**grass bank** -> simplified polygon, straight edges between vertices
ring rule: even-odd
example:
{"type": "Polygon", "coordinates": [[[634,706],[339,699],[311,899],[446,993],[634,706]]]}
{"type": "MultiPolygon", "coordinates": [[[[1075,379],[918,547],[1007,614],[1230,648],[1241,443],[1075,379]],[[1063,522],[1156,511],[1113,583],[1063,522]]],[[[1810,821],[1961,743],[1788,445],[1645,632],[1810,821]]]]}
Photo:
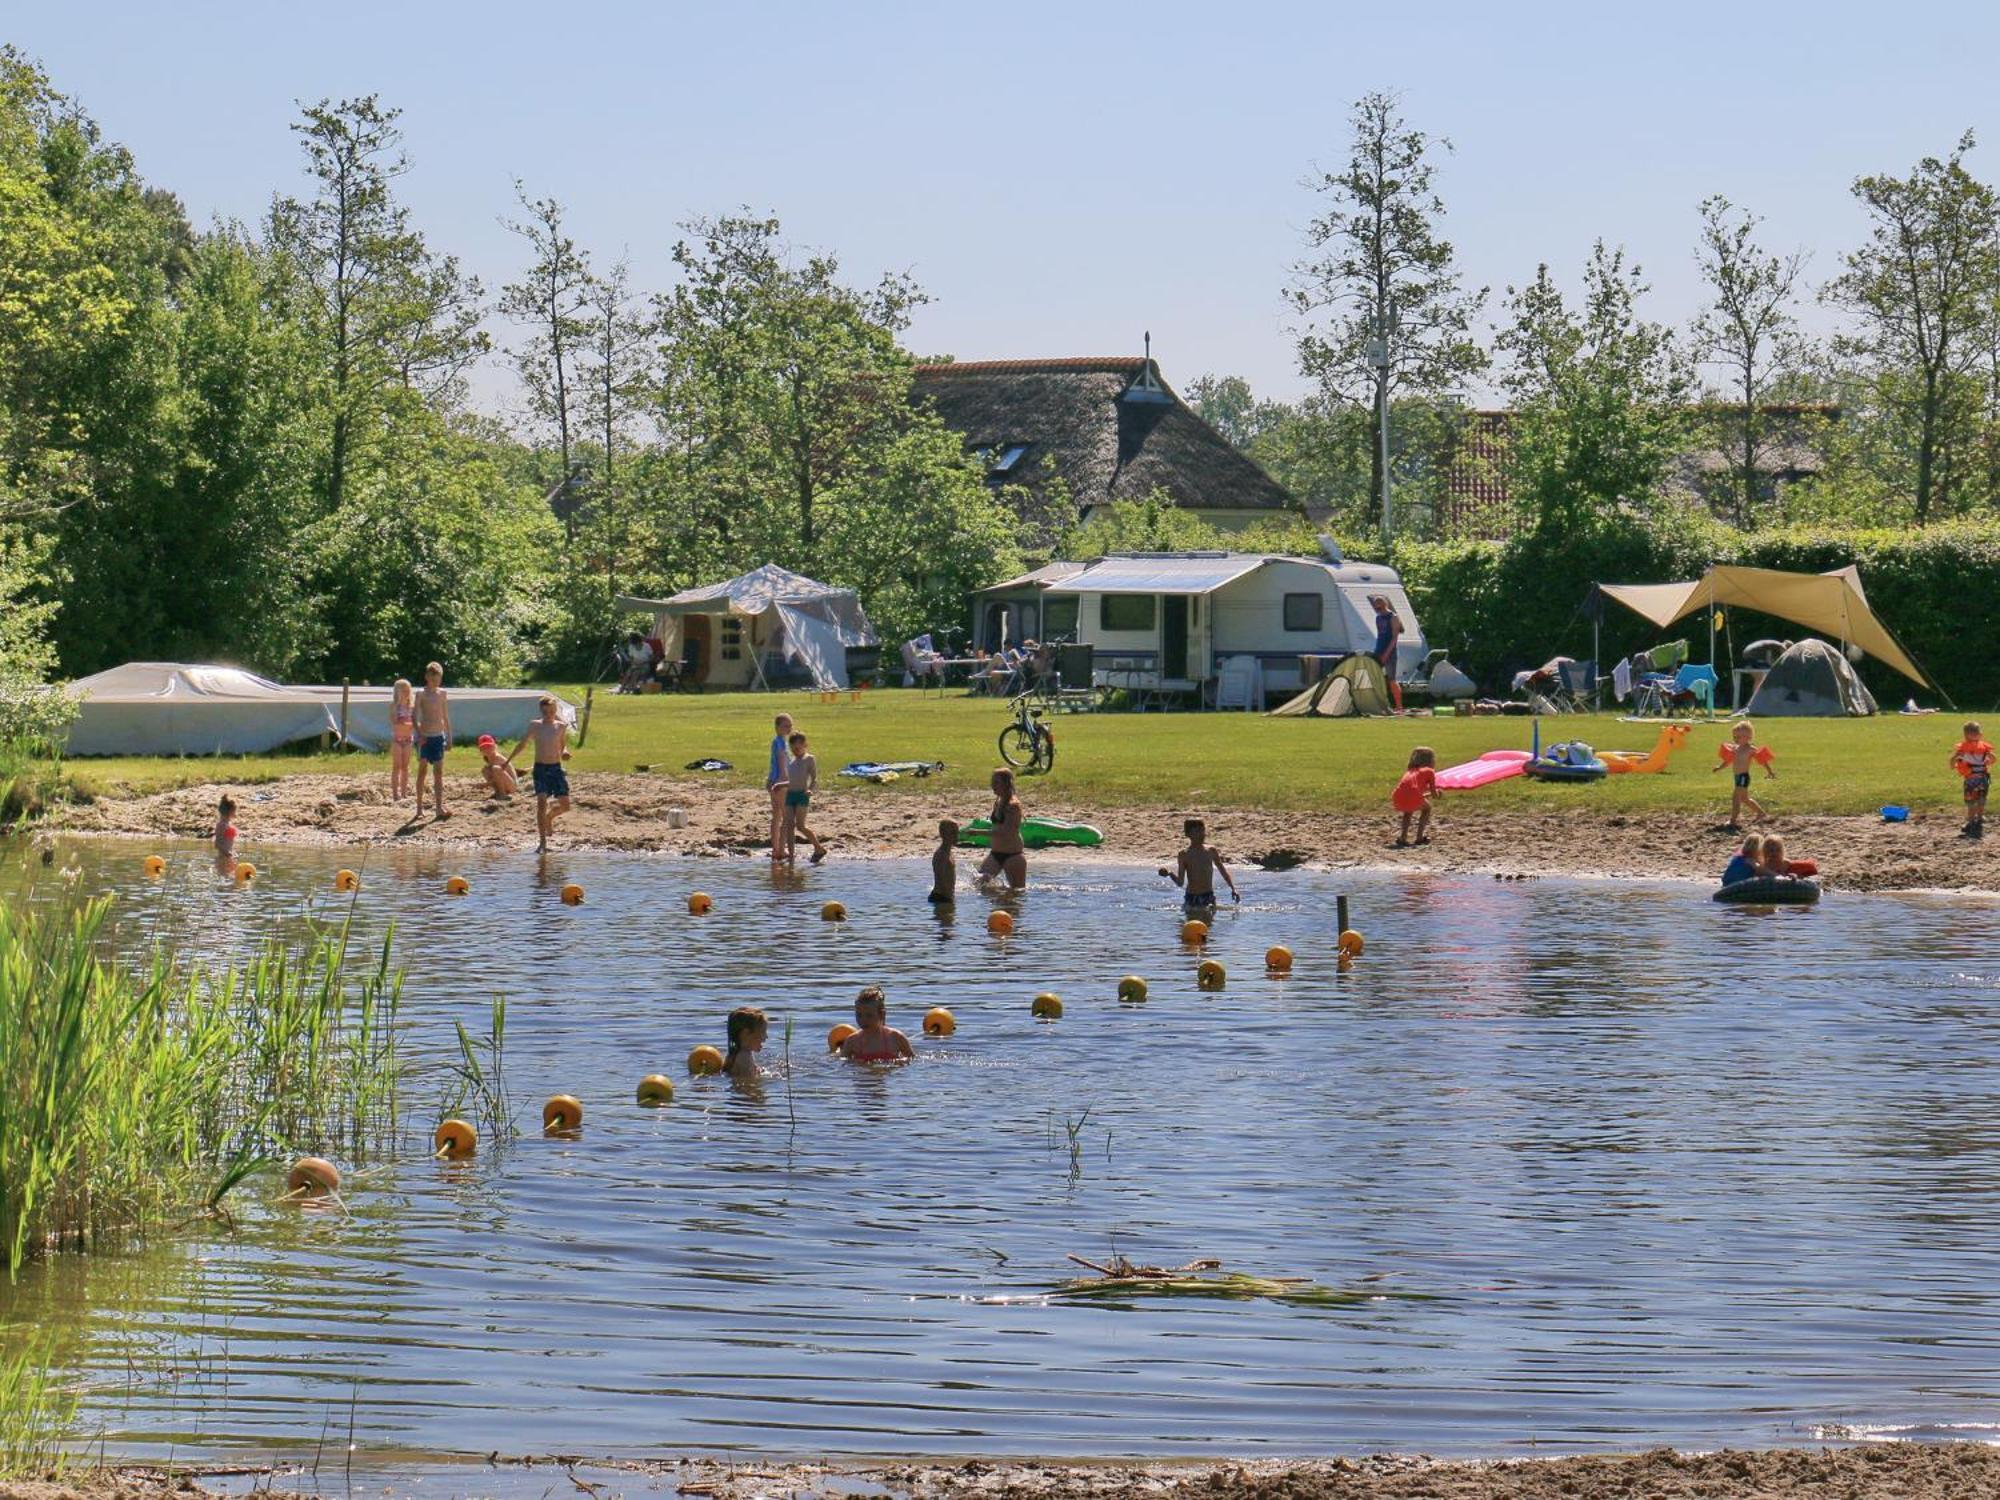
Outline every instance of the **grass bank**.
{"type": "MultiPolygon", "coordinates": [[[[1288,720],[1241,714],[1114,714],[1060,717],[1057,765],[1045,784],[1070,804],[1101,807],[1194,805],[1330,812],[1379,812],[1415,744],[1430,744],[1444,767],[1496,748],[1526,748],[1530,722],[1511,718],[1288,720]]],[[[996,763],[996,735],[1008,718],[1004,703],[886,689],[825,705],[810,694],[597,695],[587,742],[571,761],[572,774],[629,773],[641,765],[676,773],[691,760],[712,755],[735,764],[717,782],[749,788],[760,782],[773,712],[787,709],[810,734],[826,779],[847,760],[943,759],[961,781],[996,763]]],[[[1861,815],[1892,802],[1940,813],[1957,805],[1957,784],[1946,763],[1958,735],[1958,716],[1886,716],[1859,720],[1766,720],[1757,725],[1759,739],[1774,747],[1783,809],[1801,815],[1861,815]]],[[[1460,815],[1561,808],[1588,817],[1677,812],[1704,814],[1727,802],[1726,777],[1708,774],[1727,726],[1702,724],[1664,775],[1624,776],[1598,794],[1515,779],[1453,802],[1460,815]]],[[[387,775],[387,756],[349,753],[207,759],[119,758],[70,762],[72,784],[84,796],[125,796],[220,780],[246,784],[301,774],[387,775]]],[[[1602,715],[1543,720],[1544,738],[1580,738],[1601,748],[1646,750],[1658,729],[1602,715]]],[[[922,784],[905,782],[867,791],[891,798],[922,784]]],[[[455,752],[451,769],[470,774],[473,756],[455,752]]],[[[564,694],[581,702],[581,689],[563,685],[564,694]]]]}

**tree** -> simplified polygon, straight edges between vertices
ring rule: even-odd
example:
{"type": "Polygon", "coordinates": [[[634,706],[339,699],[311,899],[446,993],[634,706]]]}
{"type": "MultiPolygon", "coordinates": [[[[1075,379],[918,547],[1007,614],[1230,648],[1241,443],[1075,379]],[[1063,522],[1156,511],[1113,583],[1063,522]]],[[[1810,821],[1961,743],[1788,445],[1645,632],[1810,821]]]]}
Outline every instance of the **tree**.
{"type": "Polygon", "coordinates": [[[1296,344],[1301,371],[1316,379],[1329,401],[1359,407],[1374,403],[1368,424],[1370,447],[1369,522],[1379,523],[1384,487],[1379,410],[1403,396],[1449,397],[1486,368],[1487,359],[1471,330],[1487,292],[1464,290],[1450,243],[1438,236],[1445,205],[1434,189],[1433,147],[1448,152],[1451,143],[1409,128],[1393,94],[1364,95],[1354,108],[1351,156],[1345,169],[1308,182],[1328,205],[1307,227],[1308,258],[1296,265],[1288,299],[1301,320],[1296,344]]]}
{"type": "Polygon", "coordinates": [[[1948,158],[1924,157],[1907,177],[1862,176],[1852,188],[1872,219],[1868,243],[1845,257],[1845,270],[1824,291],[1825,298],[1857,318],[1856,330],[1836,340],[1837,351],[1861,361],[1883,405],[1902,424],[1913,459],[1913,515],[1917,525],[1951,511],[1976,469],[1974,457],[1981,419],[1980,365],[1992,355],[2000,306],[2000,203],[1992,188],[1974,178],[1963,163],[1976,141],[1968,130],[1948,158]]]}
{"type": "Polygon", "coordinates": [[[1182,393],[1190,408],[1238,449],[1250,449],[1258,437],[1288,410],[1283,402],[1260,401],[1254,394],[1248,381],[1241,376],[1204,374],[1189,383],[1182,393]]]}
{"type": "Polygon", "coordinates": [[[1735,409],[1725,411],[1721,421],[1731,451],[1733,518],[1738,527],[1749,525],[1759,500],[1766,424],[1763,409],[1775,384],[1801,369],[1801,348],[1791,304],[1805,258],[1802,253],[1780,256],[1763,250],[1753,238],[1760,220],[1717,194],[1700,204],[1702,227],[1697,262],[1713,296],[1693,328],[1699,358],[1725,370],[1735,409]]]}
{"type": "Polygon", "coordinates": [[[515,364],[527,396],[529,416],[542,433],[554,435],[558,460],[551,487],[568,537],[574,541],[578,475],[573,452],[577,397],[576,366],[590,329],[585,317],[594,283],[587,259],[564,229],[562,206],[553,198],[531,200],[520,181],[515,182],[516,195],[527,216],[506,226],[526,240],[535,258],[523,280],[502,287],[499,310],[532,330],[528,343],[515,353],[515,364]]]}
{"type": "Polygon", "coordinates": [[[1526,288],[1508,288],[1509,323],[1498,332],[1497,345],[1507,361],[1501,383],[1512,399],[1508,462],[1512,490],[1544,531],[1589,526],[1615,504],[1648,500],[1685,438],[1689,370],[1670,330],[1638,317],[1637,302],[1647,289],[1638,267],[1598,241],[1586,266],[1581,309],[1571,311],[1544,263],[1526,288]]]}

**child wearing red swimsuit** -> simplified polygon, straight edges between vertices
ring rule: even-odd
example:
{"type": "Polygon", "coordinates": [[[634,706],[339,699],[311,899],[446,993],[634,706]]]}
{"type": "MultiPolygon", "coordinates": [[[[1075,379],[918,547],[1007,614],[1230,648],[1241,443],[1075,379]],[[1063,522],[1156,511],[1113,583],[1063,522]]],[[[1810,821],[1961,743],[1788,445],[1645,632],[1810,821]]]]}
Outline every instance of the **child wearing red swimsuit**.
{"type": "Polygon", "coordinates": [[[855,1003],[855,1021],[860,1030],[841,1043],[840,1054],[844,1060],[866,1063],[887,1063],[910,1059],[915,1053],[905,1033],[886,1025],[886,994],[880,987],[871,985],[860,992],[855,1003]]]}
{"type": "Polygon", "coordinates": [[[1413,748],[1406,770],[1392,793],[1392,806],[1401,816],[1401,826],[1394,847],[1406,847],[1411,844],[1412,818],[1417,819],[1415,843],[1421,845],[1430,842],[1428,831],[1434,803],[1439,795],[1436,783],[1435,752],[1427,745],[1413,748]]]}

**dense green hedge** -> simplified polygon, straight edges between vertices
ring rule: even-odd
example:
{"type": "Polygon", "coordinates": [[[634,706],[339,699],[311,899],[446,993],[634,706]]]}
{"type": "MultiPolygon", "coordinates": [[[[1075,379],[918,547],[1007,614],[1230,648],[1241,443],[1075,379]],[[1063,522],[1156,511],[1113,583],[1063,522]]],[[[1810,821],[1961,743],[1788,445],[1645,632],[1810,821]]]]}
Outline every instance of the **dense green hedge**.
{"type": "MultiPolygon", "coordinates": [[[[1504,690],[1513,672],[1559,654],[1588,657],[1594,647],[1586,602],[1594,582],[1660,582],[1693,578],[1715,561],[1814,573],[1857,563],[1871,604],[1895,635],[1962,709],[1988,709],[2000,699],[2000,523],[1954,523],[1917,530],[1801,528],[1743,533],[1705,521],[1635,520],[1567,535],[1529,534],[1506,542],[1398,543],[1393,553],[1432,644],[1443,648],[1487,690],[1504,690]]],[[[1597,650],[1606,663],[1668,637],[1686,635],[1698,661],[1707,659],[1707,623],[1691,616],[1666,636],[1626,609],[1606,604],[1597,650]]],[[[1729,631],[1735,649],[1758,637],[1797,638],[1807,633],[1793,624],[1732,610],[1729,631]]],[[[1885,707],[1901,703],[1915,688],[1899,675],[1869,660],[1861,673],[1885,707]]],[[[1917,693],[1920,702],[1938,703],[1937,694],[1917,693]]]]}

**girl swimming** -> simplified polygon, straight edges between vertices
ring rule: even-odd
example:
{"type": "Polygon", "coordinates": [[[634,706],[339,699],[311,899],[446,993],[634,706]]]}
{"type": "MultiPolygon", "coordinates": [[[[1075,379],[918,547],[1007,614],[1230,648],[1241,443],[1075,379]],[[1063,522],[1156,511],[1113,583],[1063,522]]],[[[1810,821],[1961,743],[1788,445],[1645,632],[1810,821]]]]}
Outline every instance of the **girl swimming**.
{"type": "Polygon", "coordinates": [[[727,1035],[728,1047],[723,1072],[736,1082],[752,1082],[760,1074],[755,1054],[762,1048],[768,1035],[768,1022],[763,1010],[752,1007],[740,1007],[730,1013],[727,1020],[727,1035]]]}

